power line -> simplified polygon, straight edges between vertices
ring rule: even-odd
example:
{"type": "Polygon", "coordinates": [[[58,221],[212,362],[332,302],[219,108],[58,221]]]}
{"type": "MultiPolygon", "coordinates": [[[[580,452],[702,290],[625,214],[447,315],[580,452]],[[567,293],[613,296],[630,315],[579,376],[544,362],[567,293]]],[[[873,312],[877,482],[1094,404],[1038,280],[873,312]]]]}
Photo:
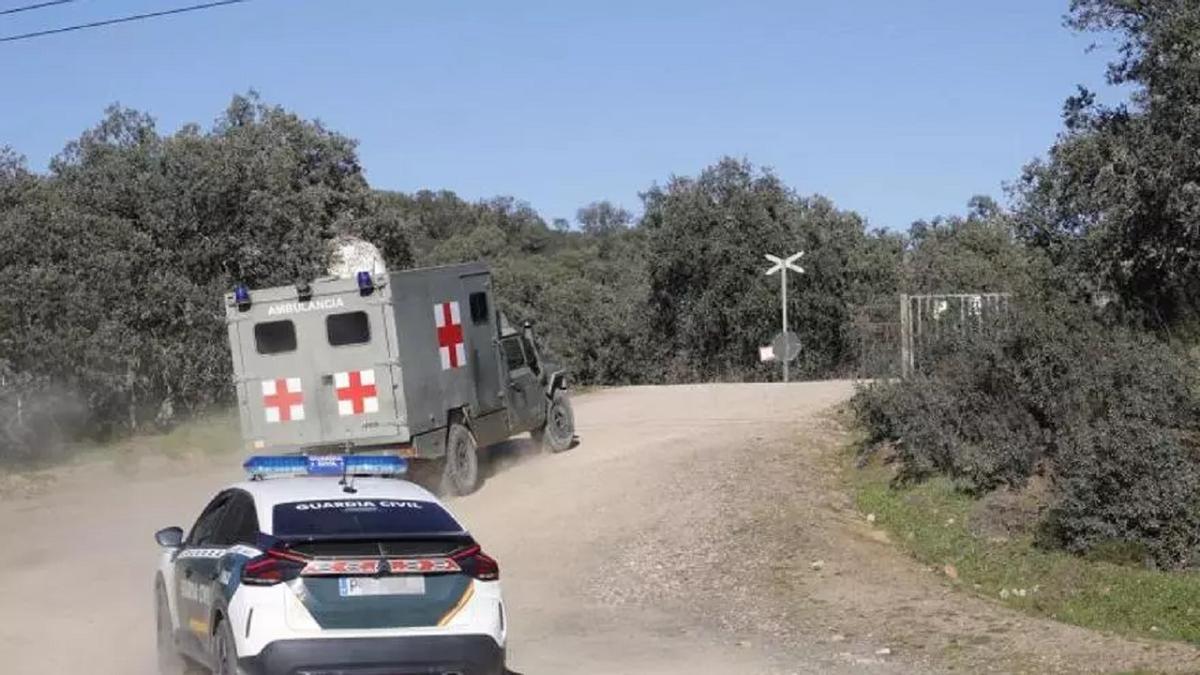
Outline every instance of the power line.
{"type": "MultiPolygon", "coordinates": [[[[196,11],[227,5],[242,3],[250,0],[221,0],[219,1],[211,2],[156,12],[140,14],[47,30],[38,31],[29,33],[0,37],[0,43],[10,42],[104,26],[196,11]]],[[[69,0],[57,0],[61,2],[69,0]]]]}
{"type": "Polygon", "coordinates": [[[3,10],[0,10],[0,15],[6,15],[19,13],[43,8],[47,7],[75,2],[77,0],[52,0],[30,5],[3,10]]]}

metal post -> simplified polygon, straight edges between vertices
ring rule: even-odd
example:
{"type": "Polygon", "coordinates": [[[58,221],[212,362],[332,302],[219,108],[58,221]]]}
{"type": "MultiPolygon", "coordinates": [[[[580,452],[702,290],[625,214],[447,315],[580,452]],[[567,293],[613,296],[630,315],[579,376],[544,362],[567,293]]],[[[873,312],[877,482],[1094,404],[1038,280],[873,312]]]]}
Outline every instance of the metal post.
{"type": "Polygon", "coordinates": [[[787,275],[789,270],[802,274],[804,273],[804,268],[794,263],[803,256],[804,252],[800,251],[785,259],[767,253],[764,257],[774,264],[766,272],[767,276],[778,272],[781,277],[781,303],[782,341],[785,346],[785,353],[779,356],[783,367],[783,382],[787,383],[789,379],[789,362],[792,355],[790,345],[787,339],[788,331],[787,298],[787,275]]]}
{"type": "MultiPolygon", "coordinates": [[[[787,299],[787,270],[785,267],[780,274],[781,280],[782,314],[782,329],[785,336],[788,332],[787,299]]],[[[783,383],[789,382],[789,359],[783,358],[783,383]]]]}
{"type": "Polygon", "coordinates": [[[910,300],[908,294],[900,294],[900,343],[901,377],[907,377],[911,375],[912,365],[912,331],[910,307],[910,300]]]}

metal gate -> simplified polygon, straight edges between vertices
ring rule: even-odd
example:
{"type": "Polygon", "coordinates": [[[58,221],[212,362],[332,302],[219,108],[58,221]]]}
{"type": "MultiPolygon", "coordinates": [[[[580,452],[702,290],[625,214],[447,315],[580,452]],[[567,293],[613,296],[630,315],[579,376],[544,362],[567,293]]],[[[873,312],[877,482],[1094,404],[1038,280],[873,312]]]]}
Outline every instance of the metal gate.
{"type": "Polygon", "coordinates": [[[900,373],[906,377],[920,369],[922,357],[931,341],[950,332],[962,332],[979,329],[990,319],[1007,311],[1011,295],[1007,293],[980,293],[976,294],[954,294],[900,295],[900,373]]]}
{"type": "Polygon", "coordinates": [[[855,306],[852,311],[852,321],[853,337],[857,350],[857,357],[854,364],[854,377],[864,379],[887,379],[899,377],[901,361],[899,357],[900,337],[900,323],[897,312],[898,306],[894,297],[880,302],[855,306]]]}

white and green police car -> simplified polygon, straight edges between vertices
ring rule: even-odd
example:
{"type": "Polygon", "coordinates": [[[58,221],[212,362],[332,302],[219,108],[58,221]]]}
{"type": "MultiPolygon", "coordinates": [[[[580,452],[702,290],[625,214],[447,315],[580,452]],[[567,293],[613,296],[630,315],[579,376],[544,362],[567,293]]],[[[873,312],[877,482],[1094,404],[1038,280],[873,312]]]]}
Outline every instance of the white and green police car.
{"type": "Polygon", "coordinates": [[[218,674],[342,675],[455,674],[503,675],[505,668],[506,617],[500,589],[498,566],[441,503],[425,489],[391,476],[404,473],[405,460],[392,456],[345,455],[321,457],[281,456],[251,458],[244,464],[252,479],[224,489],[206,506],[186,537],[179,526],[160,530],[155,537],[162,549],[154,586],[160,668],[177,673],[199,664],[218,674]]]}

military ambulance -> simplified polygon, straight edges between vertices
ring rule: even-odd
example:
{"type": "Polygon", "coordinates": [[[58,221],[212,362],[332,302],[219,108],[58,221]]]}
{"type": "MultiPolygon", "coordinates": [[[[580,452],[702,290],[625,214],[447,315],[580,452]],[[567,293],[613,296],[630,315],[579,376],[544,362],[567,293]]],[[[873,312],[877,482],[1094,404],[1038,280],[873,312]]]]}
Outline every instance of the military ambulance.
{"type": "Polygon", "coordinates": [[[542,359],[530,323],[516,331],[496,307],[491,275],[481,262],[388,273],[373,246],[355,239],[338,242],[329,276],[294,285],[252,290],[240,285],[226,296],[226,314],[243,435],[253,453],[312,454],[373,451],[393,452],[412,459],[410,477],[440,493],[462,495],[476,491],[481,480],[477,450],[525,431],[551,451],[563,451],[575,443],[573,413],[566,393],[567,373],[542,359]]]}

